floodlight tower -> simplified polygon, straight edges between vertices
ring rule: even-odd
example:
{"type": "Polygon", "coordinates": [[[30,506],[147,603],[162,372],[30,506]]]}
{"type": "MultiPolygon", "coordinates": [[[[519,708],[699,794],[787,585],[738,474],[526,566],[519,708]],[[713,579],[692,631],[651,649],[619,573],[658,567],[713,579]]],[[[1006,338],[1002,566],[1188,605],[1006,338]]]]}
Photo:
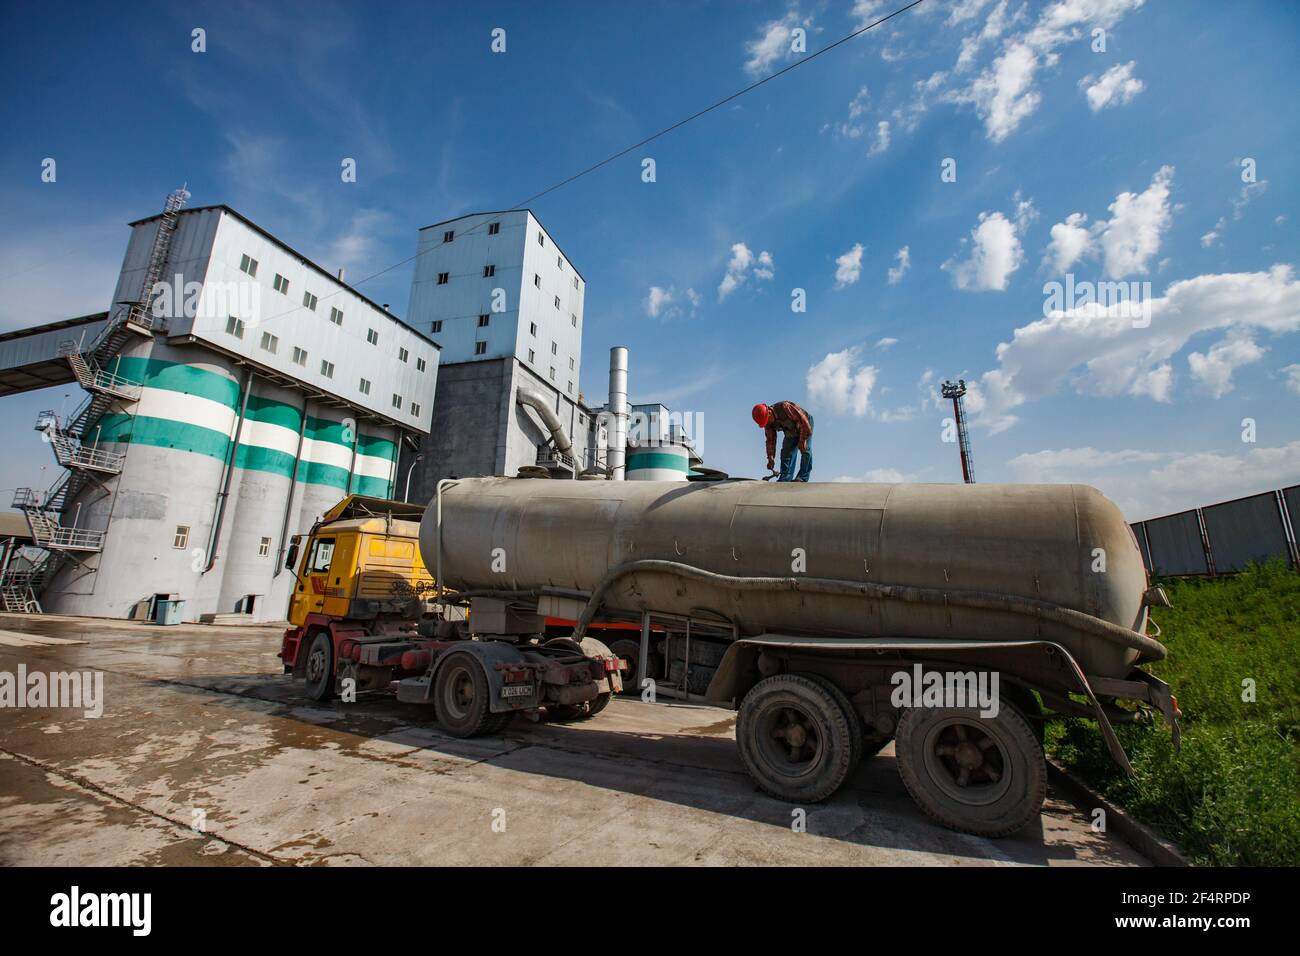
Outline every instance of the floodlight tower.
{"type": "Polygon", "coordinates": [[[960,378],[957,382],[945,381],[940,388],[943,398],[952,399],[960,453],[964,483],[974,483],[973,466],[963,399],[967,391],[966,383],[960,378]]]}

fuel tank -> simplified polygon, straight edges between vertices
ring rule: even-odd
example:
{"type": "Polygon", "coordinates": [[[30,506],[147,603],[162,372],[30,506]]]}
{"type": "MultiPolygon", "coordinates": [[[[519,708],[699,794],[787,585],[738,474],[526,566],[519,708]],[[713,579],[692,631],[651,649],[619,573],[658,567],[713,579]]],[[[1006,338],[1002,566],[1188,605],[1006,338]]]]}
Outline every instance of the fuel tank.
{"type": "MultiPolygon", "coordinates": [[[[426,510],[419,535],[425,565],[434,571],[440,546],[444,584],[456,590],[530,590],[545,586],[592,592],[615,566],[634,560],[661,559],[732,577],[816,578],[957,592],[983,592],[1048,602],[1139,632],[1145,628],[1144,592],[1148,583],[1136,540],[1118,508],[1095,489],[1084,485],[1001,485],[715,482],[617,482],[474,478],[443,486],[440,545],[436,501],[426,510]]],[[[768,631],[846,637],[888,637],[978,641],[1050,639],[1067,647],[1088,674],[1123,678],[1140,655],[1137,650],[1064,622],[998,609],[915,603],[842,594],[815,594],[795,590],[745,591],[657,570],[639,570],[618,579],[604,597],[604,608],[628,612],[646,610],[730,619],[744,636],[768,631]]]]}

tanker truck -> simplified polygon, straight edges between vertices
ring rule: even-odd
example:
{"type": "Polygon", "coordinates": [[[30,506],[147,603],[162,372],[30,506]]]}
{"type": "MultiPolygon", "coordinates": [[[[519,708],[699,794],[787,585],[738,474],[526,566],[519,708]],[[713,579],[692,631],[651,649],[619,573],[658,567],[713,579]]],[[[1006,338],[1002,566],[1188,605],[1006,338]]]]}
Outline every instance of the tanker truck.
{"type": "Polygon", "coordinates": [[[286,564],[297,580],[280,653],[286,672],[303,679],[312,698],[325,701],[339,690],[396,689],[399,700],[426,707],[450,735],[468,737],[500,731],[515,714],[564,720],[593,718],[625,684],[648,699],[682,699],[735,709],[738,754],[759,788],[798,805],[825,799],[839,788],[857,763],[893,741],[901,780],[922,810],[948,827],[982,835],[1008,835],[1038,816],[1045,793],[1044,722],[1062,716],[1094,717],[1115,761],[1132,772],[1112,723],[1164,717],[1178,741],[1176,698],[1140,664],[1165,657],[1165,647],[1147,634],[1150,607],[1168,605],[1160,588],[1150,588],[1135,540],[1117,508],[1094,489],[1076,485],[765,484],[752,481],[628,482],[476,478],[442,481],[429,508],[351,495],[291,544],[286,564]]]}
{"type": "MultiPolygon", "coordinates": [[[[1178,744],[1177,703],[1168,686],[1140,667],[1167,654],[1148,632],[1150,607],[1168,605],[1161,588],[1150,587],[1136,541],[1118,509],[1095,489],[1083,485],[779,484],[737,479],[677,482],[468,478],[441,481],[418,530],[421,554],[436,583],[438,603],[468,608],[467,630],[481,646],[516,650],[543,645],[554,622],[573,622],[559,640],[570,654],[593,653],[608,666],[611,650],[623,680],[646,699],[685,698],[735,710],[739,758],[761,790],[796,805],[824,800],[837,790],[858,762],[894,740],[897,766],[907,790],[925,813],[952,829],[988,836],[1008,835],[1038,817],[1045,794],[1044,721],[1065,716],[1094,717],[1114,760],[1133,772],[1112,724],[1163,717],[1178,744]],[[625,629],[609,648],[589,642],[596,624],[625,629]]],[[[490,714],[535,708],[540,685],[508,685],[502,666],[484,657],[474,686],[490,714]]],[[[400,681],[402,699],[425,699],[440,679],[437,659],[427,673],[400,681]]]]}

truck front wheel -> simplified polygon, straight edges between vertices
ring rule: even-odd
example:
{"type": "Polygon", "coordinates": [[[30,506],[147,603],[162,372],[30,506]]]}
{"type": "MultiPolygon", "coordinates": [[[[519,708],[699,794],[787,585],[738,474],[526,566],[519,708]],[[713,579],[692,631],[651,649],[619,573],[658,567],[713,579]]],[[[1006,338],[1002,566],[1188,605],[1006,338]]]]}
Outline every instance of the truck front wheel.
{"type": "Polygon", "coordinates": [[[459,738],[469,738],[483,734],[500,722],[493,720],[489,700],[490,690],[487,678],[478,660],[471,653],[455,652],[438,668],[435,684],[435,703],[438,720],[447,733],[459,738]]]}
{"type": "Polygon", "coordinates": [[[847,714],[834,693],[821,682],[795,673],[771,676],[757,683],[744,697],[739,710],[736,732],[738,749],[749,773],[763,790],[776,797],[793,802],[817,802],[830,796],[843,784],[860,753],[855,746],[853,715],[847,714]]]}
{"type": "Polygon", "coordinates": [[[322,702],[330,700],[334,695],[335,686],[333,660],[333,643],[328,631],[317,631],[310,644],[304,670],[307,694],[311,699],[322,702]]]}
{"type": "Polygon", "coordinates": [[[1043,751],[1037,734],[1015,707],[1002,699],[996,716],[985,717],[975,708],[907,708],[899,719],[896,737],[896,756],[901,778],[917,805],[934,819],[951,829],[988,837],[1007,836],[1039,817],[1045,796],[1046,772],[1043,751]]]}

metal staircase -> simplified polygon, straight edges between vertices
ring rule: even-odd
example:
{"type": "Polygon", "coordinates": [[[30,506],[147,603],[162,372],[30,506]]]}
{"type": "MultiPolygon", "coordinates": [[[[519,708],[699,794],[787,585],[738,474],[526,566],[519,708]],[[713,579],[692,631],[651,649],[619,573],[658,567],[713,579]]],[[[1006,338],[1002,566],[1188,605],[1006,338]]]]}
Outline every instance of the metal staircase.
{"type": "Polygon", "coordinates": [[[108,483],[123,471],[126,454],[99,449],[96,430],[102,417],[115,406],[124,408],[140,399],[142,386],[111,369],[132,335],[150,336],[166,324],[154,316],[150,306],[153,290],[163,275],[177,222],[189,194],[183,187],[169,195],[158,225],[137,301],[120,302],[103,329],[89,345],[70,340],[60,343],[59,353],[67,359],[77,381],[88,395],[74,413],[62,419],[53,410],[40,412],[35,428],[43,433],[64,473],[43,493],[30,488],[18,488],[12,506],[24,513],[35,545],[45,550],[44,556],[28,568],[7,570],[0,577],[0,594],[5,610],[41,611],[38,595],[68,559],[84,567],[82,556],[102,551],[106,532],[77,527],[83,491],[94,484],[107,496],[114,494],[108,483]],[[68,510],[76,504],[68,525],[68,510]]]}

